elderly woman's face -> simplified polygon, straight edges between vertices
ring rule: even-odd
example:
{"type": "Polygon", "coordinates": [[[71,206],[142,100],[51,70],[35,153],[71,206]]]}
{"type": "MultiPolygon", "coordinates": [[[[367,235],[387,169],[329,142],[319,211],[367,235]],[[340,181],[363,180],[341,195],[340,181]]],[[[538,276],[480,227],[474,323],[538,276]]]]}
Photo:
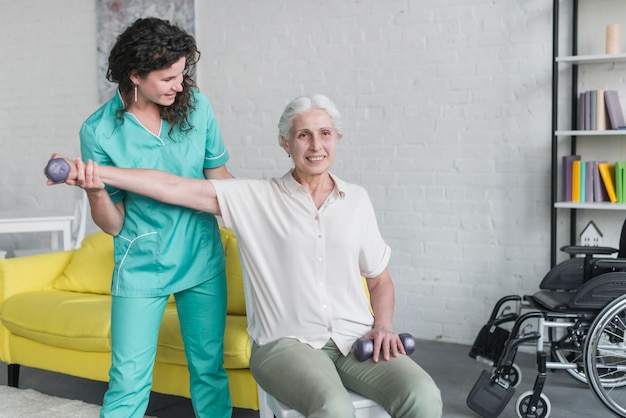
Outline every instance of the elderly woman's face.
{"type": "Polygon", "coordinates": [[[331,117],[323,109],[311,109],[294,117],[290,133],[290,137],[287,141],[283,141],[283,145],[288,154],[290,154],[299,173],[305,175],[317,175],[326,173],[334,160],[338,139],[331,117]]]}

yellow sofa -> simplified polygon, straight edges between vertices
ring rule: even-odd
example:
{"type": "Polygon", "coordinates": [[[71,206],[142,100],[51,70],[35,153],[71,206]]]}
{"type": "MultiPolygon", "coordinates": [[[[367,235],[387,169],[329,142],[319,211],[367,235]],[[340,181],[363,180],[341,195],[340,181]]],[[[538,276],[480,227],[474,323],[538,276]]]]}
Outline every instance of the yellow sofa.
{"type": "MultiPolygon", "coordinates": [[[[110,364],[110,284],[113,265],[113,239],[99,231],[85,238],[80,249],[9,259],[0,259],[0,360],[8,364],[9,385],[18,386],[19,365],[42,369],[100,381],[107,381],[110,364]]],[[[257,386],[249,369],[250,341],[246,330],[247,326],[241,267],[236,239],[231,231],[221,227],[221,235],[227,259],[228,301],[224,362],[228,375],[233,407],[258,410],[257,386]]],[[[153,381],[153,391],[162,393],[189,397],[189,376],[174,301],[172,297],[166,309],[160,331],[153,381]]]]}

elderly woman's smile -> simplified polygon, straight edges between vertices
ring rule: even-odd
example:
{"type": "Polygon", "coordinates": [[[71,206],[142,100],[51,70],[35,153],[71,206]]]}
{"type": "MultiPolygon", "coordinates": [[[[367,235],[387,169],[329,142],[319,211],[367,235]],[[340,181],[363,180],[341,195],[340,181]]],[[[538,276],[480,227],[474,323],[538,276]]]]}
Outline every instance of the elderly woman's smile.
{"type": "Polygon", "coordinates": [[[324,109],[314,108],[296,115],[293,119],[291,128],[289,132],[289,138],[282,137],[282,144],[286,152],[294,159],[294,177],[302,184],[318,182],[328,176],[328,171],[333,162],[339,137],[335,128],[333,120],[324,109]]]}

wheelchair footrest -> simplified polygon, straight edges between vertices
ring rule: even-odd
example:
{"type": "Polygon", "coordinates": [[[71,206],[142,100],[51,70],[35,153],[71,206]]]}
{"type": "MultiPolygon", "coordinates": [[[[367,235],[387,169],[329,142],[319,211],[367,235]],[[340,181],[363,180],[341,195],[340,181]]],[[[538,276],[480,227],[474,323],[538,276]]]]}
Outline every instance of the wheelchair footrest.
{"type": "Polygon", "coordinates": [[[493,380],[491,372],[484,370],[469,394],[467,400],[468,407],[484,418],[495,418],[499,416],[515,393],[515,388],[506,382],[500,383],[493,380]]]}

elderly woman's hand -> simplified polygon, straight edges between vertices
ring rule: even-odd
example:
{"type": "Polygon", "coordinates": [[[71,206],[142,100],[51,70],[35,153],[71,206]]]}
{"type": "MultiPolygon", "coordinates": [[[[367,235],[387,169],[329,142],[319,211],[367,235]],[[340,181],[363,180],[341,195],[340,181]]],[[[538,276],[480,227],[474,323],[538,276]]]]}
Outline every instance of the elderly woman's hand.
{"type": "Polygon", "coordinates": [[[373,356],[372,358],[374,362],[378,362],[382,354],[383,360],[388,360],[392,357],[397,357],[401,354],[406,354],[405,350],[399,335],[390,330],[382,328],[378,328],[374,327],[365,337],[373,340],[373,356]]]}
{"type": "Polygon", "coordinates": [[[88,160],[85,164],[79,156],[75,162],[78,174],[76,180],[76,185],[84,189],[87,193],[91,194],[100,192],[105,189],[105,185],[100,177],[99,165],[92,160],[88,160]]]}

